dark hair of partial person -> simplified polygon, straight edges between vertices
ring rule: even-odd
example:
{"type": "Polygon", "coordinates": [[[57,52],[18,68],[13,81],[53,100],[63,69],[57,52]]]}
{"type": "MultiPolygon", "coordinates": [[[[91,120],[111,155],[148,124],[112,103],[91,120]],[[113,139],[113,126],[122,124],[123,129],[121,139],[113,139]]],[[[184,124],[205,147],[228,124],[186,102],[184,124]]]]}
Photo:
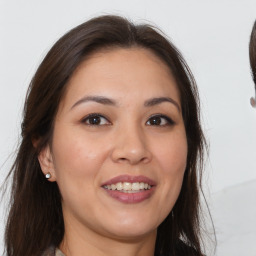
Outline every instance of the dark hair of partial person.
{"type": "Polygon", "coordinates": [[[168,66],[176,81],[179,90],[183,117],[185,125],[188,147],[187,164],[180,194],[172,211],[158,228],[155,251],[155,255],[195,255],[199,256],[203,255],[201,236],[200,201],[199,197],[201,189],[203,158],[205,147],[205,139],[200,125],[199,102],[197,87],[194,78],[182,56],[173,44],[158,30],[150,25],[145,24],[135,25],[123,17],[106,15],[94,18],[74,28],[57,41],[47,54],[35,73],[28,90],[25,103],[21,131],[21,140],[15,161],[8,177],[13,179],[11,190],[10,209],[5,232],[5,251],[8,256],[20,256],[29,255],[38,256],[49,246],[58,246],[62,240],[65,232],[60,193],[56,182],[48,182],[41,170],[38,160],[38,155],[43,148],[51,144],[56,114],[61,100],[67,88],[68,82],[76,68],[93,53],[101,50],[122,48],[129,49],[134,47],[148,49],[156,55],[168,66]],[[37,141],[36,147],[33,146],[33,141],[37,141]]]}
{"type": "Polygon", "coordinates": [[[250,63],[252,75],[255,86],[255,91],[256,89],[256,20],[252,29],[250,40],[249,49],[249,51],[250,63]]]}

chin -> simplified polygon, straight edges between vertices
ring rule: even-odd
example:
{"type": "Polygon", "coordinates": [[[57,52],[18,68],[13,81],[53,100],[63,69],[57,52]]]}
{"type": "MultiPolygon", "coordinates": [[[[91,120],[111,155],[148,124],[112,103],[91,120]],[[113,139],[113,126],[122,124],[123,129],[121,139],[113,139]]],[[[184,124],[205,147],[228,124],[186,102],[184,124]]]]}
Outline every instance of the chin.
{"type": "Polygon", "coordinates": [[[149,229],[138,229],[134,230],[124,230],[121,232],[115,232],[113,235],[114,238],[115,236],[118,240],[133,241],[139,241],[137,240],[142,239],[149,236],[150,235],[156,235],[157,229],[147,230],[149,229]]]}
{"type": "Polygon", "coordinates": [[[143,237],[152,233],[156,232],[158,226],[159,225],[152,223],[152,221],[146,221],[142,219],[138,221],[139,220],[135,220],[127,219],[123,222],[121,221],[119,222],[115,221],[114,226],[113,224],[114,230],[112,227],[111,232],[111,233],[115,234],[115,236],[121,239],[133,239],[141,237],[143,237]]]}

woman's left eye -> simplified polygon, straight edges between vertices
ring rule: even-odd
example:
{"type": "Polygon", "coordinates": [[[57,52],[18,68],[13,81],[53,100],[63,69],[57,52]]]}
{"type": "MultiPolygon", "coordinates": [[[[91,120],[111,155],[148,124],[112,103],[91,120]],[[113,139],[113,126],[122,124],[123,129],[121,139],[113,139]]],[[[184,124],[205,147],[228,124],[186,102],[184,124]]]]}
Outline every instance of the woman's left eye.
{"type": "Polygon", "coordinates": [[[164,115],[156,115],[149,118],[149,119],[146,123],[147,125],[154,126],[164,126],[173,125],[174,123],[174,121],[170,118],[164,115]]]}
{"type": "Polygon", "coordinates": [[[110,123],[106,118],[101,115],[97,114],[91,114],[87,116],[81,121],[87,125],[94,126],[109,125],[110,123]]]}

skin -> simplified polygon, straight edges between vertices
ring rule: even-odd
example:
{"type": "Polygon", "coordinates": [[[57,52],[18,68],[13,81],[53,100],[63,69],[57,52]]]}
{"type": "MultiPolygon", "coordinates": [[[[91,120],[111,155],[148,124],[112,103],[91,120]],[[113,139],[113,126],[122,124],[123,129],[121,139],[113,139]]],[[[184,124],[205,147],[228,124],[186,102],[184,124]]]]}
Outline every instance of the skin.
{"type": "Polygon", "coordinates": [[[50,172],[52,176],[48,181],[57,182],[63,199],[62,203],[65,226],[64,240],[59,247],[66,256],[72,255],[79,256],[83,254],[100,256],[107,255],[153,255],[157,228],[170,212],[176,201],[180,191],[186,166],[187,150],[187,143],[178,89],[175,81],[168,67],[155,55],[149,50],[138,48],[116,49],[95,53],[87,59],[80,65],[72,76],[65,94],[59,107],[55,122],[52,143],[39,154],[39,162],[44,173],[50,172]],[[139,203],[124,203],[110,197],[101,186],[105,181],[122,174],[135,175],[145,175],[156,182],[155,190],[151,197],[139,203]],[[92,100],[80,100],[89,96],[99,96],[106,97],[112,100],[114,104],[99,103],[92,100]],[[159,97],[169,97],[172,102],[167,101],[159,102],[150,106],[145,106],[146,101],[159,97]],[[86,118],[90,113],[98,113],[103,117],[96,117],[98,123],[94,125],[89,124],[94,120],[86,118]],[[165,117],[155,117],[160,114],[166,116],[173,121],[169,123],[165,117]],[[153,125],[155,120],[158,125],[153,125]]]}

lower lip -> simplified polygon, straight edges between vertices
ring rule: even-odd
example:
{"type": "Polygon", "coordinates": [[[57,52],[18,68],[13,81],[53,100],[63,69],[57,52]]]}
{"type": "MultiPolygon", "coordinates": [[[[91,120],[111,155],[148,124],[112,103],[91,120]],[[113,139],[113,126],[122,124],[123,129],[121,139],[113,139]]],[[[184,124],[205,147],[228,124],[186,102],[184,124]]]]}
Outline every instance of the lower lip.
{"type": "Polygon", "coordinates": [[[141,192],[131,193],[124,193],[117,190],[112,190],[104,189],[111,197],[123,203],[138,203],[150,198],[152,195],[155,189],[155,187],[151,187],[151,189],[147,190],[142,190],[141,192]]]}

